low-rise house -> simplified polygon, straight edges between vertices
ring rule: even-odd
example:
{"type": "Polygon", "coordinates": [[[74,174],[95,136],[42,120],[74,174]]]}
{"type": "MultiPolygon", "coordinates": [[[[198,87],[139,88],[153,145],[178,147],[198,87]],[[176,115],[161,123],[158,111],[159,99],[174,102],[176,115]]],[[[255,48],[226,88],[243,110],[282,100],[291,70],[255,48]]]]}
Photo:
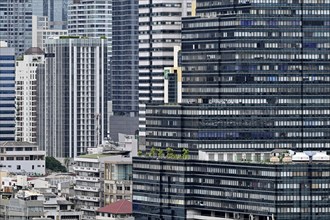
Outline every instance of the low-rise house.
{"type": "Polygon", "coordinates": [[[131,202],[127,200],[120,200],[111,204],[101,208],[97,210],[97,214],[96,219],[99,220],[134,220],[134,218],[132,214],[132,202],[131,202]]]}
{"type": "Polygon", "coordinates": [[[82,212],[76,211],[75,211],[73,203],[66,200],[66,199],[56,197],[58,198],[52,198],[47,201],[44,202],[44,210],[45,212],[44,216],[48,218],[59,220],[65,219],[76,220],[80,220],[82,217],[82,212]]]}
{"type": "Polygon", "coordinates": [[[37,145],[25,142],[5,142],[0,144],[0,166],[2,170],[17,174],[22,174],[31,176],[40,175],[45,175],[45,151],[39,151],[37,145]]]}

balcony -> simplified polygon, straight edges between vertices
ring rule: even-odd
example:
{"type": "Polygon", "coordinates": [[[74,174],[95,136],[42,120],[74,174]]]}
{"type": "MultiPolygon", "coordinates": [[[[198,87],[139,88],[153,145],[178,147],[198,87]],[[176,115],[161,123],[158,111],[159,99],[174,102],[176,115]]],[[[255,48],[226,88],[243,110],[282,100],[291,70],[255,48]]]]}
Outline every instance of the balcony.
{"type": "Polygon", "coordinates": [[[95,211],[99,209],[99,207],[89,206],[80,206],[81,211],[82,210],[89,211],[95,211]]]}
{"type": "Polygon", "coordinates": [[[99,192],[100,190],[100,188],[95,187],[81,186],[76,186],[75,185],[74,190],[86,191],[99,192]]]}
{"type": "Polygon", "coordinates": [[[80,176],[76,176],[75,178],[76,182],[77,180],[81,181],[85,181],[88,182],[86,181],[91,182],[100,182],[100,178],[98,177],[90,177],[80,176]]]}
{"type": "Polygon", "coordinates": [[[98,173],[100,169],[99,168],[87,167],[74,166],[73,168],[75,171],[79,171],[92,172],[98,173]]]}
{"type": "Polygon", "coordinates": [[[75,197],[79,200],[86,201],[99,202],[100,200],[100,198],[98,197],[84,196],[77,196],[75,197]]]}

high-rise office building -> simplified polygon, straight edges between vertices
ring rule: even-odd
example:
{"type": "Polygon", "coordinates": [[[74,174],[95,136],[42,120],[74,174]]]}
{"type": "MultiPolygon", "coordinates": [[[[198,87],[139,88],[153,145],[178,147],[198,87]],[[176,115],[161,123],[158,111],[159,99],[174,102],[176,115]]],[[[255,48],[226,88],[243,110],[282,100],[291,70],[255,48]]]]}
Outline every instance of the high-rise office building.
{"type": "Polygon", "coordinates": [[[39,64],[44,64],[44,52],[39,48],[29,48],[25,53],[22,59],[16,61],[16,71],[15,75],[16,91],[16,141],[24,142],[36,143],[37,139],[37,82],[36,71],[39,64]]]}
{"type": "Polygon", "coordinates": [[[88,39],[64,37],[57,39],[50,39],[46,41],[45,52],[46,61],[44,66],[39,66],[37,74],[38,116],[38,129],[37,138],[40,148],[46,150],[48,156],[63,157],[75,157],[78,155],[86,153],[88,147],[97,147],[105,137],[106,125],[106,92],[107,55],[106,40],[98,38],[88,39]]]}
{"type": "Polygon", "coordinates": [[[139,127],[140,145],[144,145],[145,140],[145,108],[147,103],[162,104],[164,101],[164,68],[173,66],[173,47],[181,45],[181,22],[182,18],[191,14],[191,0],[187,0],[159,1],[155,2],[151,0],[140,0],[139,3],[139,118],[139,127]]]}
{"type": "Polygon", "coordinates": [[[7,42],[9,47],[15,48],[15,55],[23,55],[26,50],[32,46],[32,0],[0,0],[0,40],[7,42]]]}
{"type": "Polygon", "coordinates": [[[184,18],[182,28],[182,104],[170,105],[147,105],[146,114],[146,145],[161,148],[171,147],[177,154],[183,148],[189,148],[193,160],[176,159],[169,154],[168,159],[154,158],[137,158],[133,165],[133,201],[134,213],[137,220],[152,219],[302,219],[328,219],[330,214],[325,202],[329,196],[324,180],[329,177],[325,168],[329,162],[329,156],[324,152],[324,164],[315,156],[321,153],[312,151],[330,151],[329,109],[330,63],[329,65],[330,7],[330,0],[312,1],[292,1],[244,0],[236,1],[198,0],[196,16],[184,18]],[[285,152],[280,156],[264,158],[263,154],[270,151],[275,155],[279,151],[285,152]],[[259,180],[247,180],[252,176],[259,180]],[[243,205],[240,201],[247,201],[243,205]],[[297,151],[294,155],[291,150],[297,151]]]}
{"type": "Polygon", "coordinates": [[[125,1],[119,0],[112,0],[112,46],[111,73],[109,84],[110,85],[109,90],[112,106],[112,116],[108,115],[109,119],[109,129],[110,137],[117,142],[118,133],[133,134],[138,130],[138,58],[138,0],[129,0],[125,1]]]}
{"type": "Polygon", "coordinates": [[[32,0],[33,11],[32,12],[34,16],[40,16],[38,17],[47,16],[50,23],[50,29],[67,29],[67,22],[68,8],[68,4],[73,1],[71,0],[32,0]]]}
{"type": "MultiPolygon", "coordinates": [[[[283,157],[282,162],[273,162],[264,158],[265,154],[257,151],[249,152],[224,152],[220,153],[212,151],[204,158],[194,160],[176,159],[166,159],[142,157],[133,159],[133,213],[136,220],[174,219],[179,220],[204,220],[208,219],[217,220],[252,219],[256,220],[321,219],[330,219],[330,210],[327,204],[330,193],[329,186],[329,156],[319,152],[310,158],[302,153],[297,153],[291,156],[287,155],[283,157]],[[254,160],[259,156],[259,161],[254,160]],[[241,157],[246,156],[245,160],[241,157]]],[[[277,156],[269,158],[279,160],[277,156]]]]}
{"type": "Polygon", "coordinates": [[[15,141],[15,48],[8,47],[8,45],[6,42],[0,41],[0,142],[9,141],[15,141]]]}
{"type": "Polygon", "coordinates": [[[330,20],[327,11],[321,11],[316,15],[313,10],[327,9],[330,5],[325,1],[321,4],[293,3],[283,8],[282,4],[265,1],[251,1],[238,4],[226,4],[216,1],[197,1],[197,17],[183,19],[182,41],[183,91],[183,104],[179,106],[166,106],[167,111],[147,111],[150,119],[147,131],[151,138],[149,145],[166,147],[171,141],[176,148],[179,143],[192,149],[248,149],[263,149],[267,150],[276,148],[297,149],[328,149],[330,137],[328,117],[330,113],[328,109],[329,98],[330,70],[328,53],[330,48],[327,36],[330,36],[330,20]],[[176,124],[177,132],[173,132],[173,124],[166,124],[165,120],[177,118],[176,124]],[[160,127],[156,123],[160,120],[164,120],[160,127]],[[188,119],[185,123],[181,118],[188,119]],[[278,14],[277,19],[272,18],[278,14]]]}

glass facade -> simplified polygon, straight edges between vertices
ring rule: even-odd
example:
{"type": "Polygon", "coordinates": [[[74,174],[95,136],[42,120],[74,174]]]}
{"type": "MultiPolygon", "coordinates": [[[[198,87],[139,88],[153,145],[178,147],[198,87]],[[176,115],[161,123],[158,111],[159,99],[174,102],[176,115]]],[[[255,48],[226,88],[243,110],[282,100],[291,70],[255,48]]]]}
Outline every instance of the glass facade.
{"type": "Polygon", "coordinates": [[[16,114],[15,107],[15,48],[3,47],[0,46],[0,142],[11,141],[15,141],[15,112],[16,114]]]}
{"type": "Polygon", "coordinates": [[[32,0],[33,10],[33,15],[38,16],[47,16],[50,23],[50,28],[53,29],[63,29],[63,30],[67,29],[67,23],[68,5],[70,1],[71,0],[32,0]]]}
{"type": "Polygon", "coordinates": [[[138,38],[138,0],[112,0],[112,46],[111,73],[109,82],[108,99],[112,101],[112,114],[109,120],[109,132],[112,140],[117,141],[119,133],[130,134],[134,134],[138,129],[138,76],[139,72],[138,67],[138,62],[139,58],[138,53],[139,49],[138,38]]]}
{"type": "Polygon", "coordinates": [[[112,27],[113,31],[112,38],[113,39],[112,46],[112,52],[113,56],[112,60],[111,93],[111,99],[113,102],[113,108],[114,114],[121,115],[132,115],[137,116],[138,112],[138,0],[113,0],[112,3],[113,10],[112,27]]]}
{"type": "MultiPolygon", "coordinates": [[[[183,28],[183,45],[182,43],[184,73],[183,86],[183,98],[190,102],[199,101],[210,104],[216,103],[220,112],[217,117],[210,117],[210,125],[222,121],[230,122],[225,126],[219,126],[220,129],[205,128],[205,134],[202,138],[233,140],[237,143],[254,143],[262,148],[270,142],[272,148],[309,149],[315,149],[326,148],[330,138],[328,117],[330,113],[329,108],[330,98],[329,94],[330,76],[329,52],[330,20],[330,1],[283,1],[253,0],[251,1],[240,1],[234,4],[229,1],[197,1],[197,15],[202,18],[189,18],[184,21],[183,28]]],[[[207,105],[204,110],[209,111],[207,105]]]]}
{"type": "Polygon", "coordinates": [[[19,1],[15,0],[0,0],[0,40],[7,42],[9,47],[15,48],[15,55],[23,55],[26,50],[32,46],[32,0],[23,0],[19,1]]]}
{"type": "MultiPolygon", "coordinates": [[[[200,142],[194,147],[222,149],[226,148],[273,149],[277,148],[318,150],[329,149],[330,135],[329,107],[330,99],[330,58],[329,54],[330,46],[329,42],[330,30],[330,4],[329,0],[315,1],[273,1],[269,0],[233,1],[221,1],[199,0],[197,4],[197,17],[183,18],[182,43],[183,91],[183,103],[182,108],[191,108],[195,110],[183,114],[192,114],[195,118],[190,124],[194,124],[198,130],[192,137],[200,142]]],[[[174,139],[184,139],[187,128],[184,124],[179,124],[177,132],[169,137],[177,135],[174,139]]],[[[151,125],[146,125],[148,143],[148,134],[160,131],[151,125]]],[[[163,114],[161,109],[165,106],[159,106],[159,111],[155,113],[150,113],[150,117],[163,114]]],[[[157,133],[161,139],[166,139],[165,135],[157,133]]]]}
{"type": "Polygon", "coordinates": [[[257,219],[261,220],[272,219],[282,220],[293,219],[330,219],[330,210],[328,206],[330,172],[329,163],[299,163],[283,164],[220,162],[193,160],[181,160],[142,158],[134,158],[133,163],[133,212],[136,220],[154,220],[158,219],[171,220],[189,219],[189,213],[200,217],[196,219],[203,219],[203,216],[235,219],[257,219]]]}

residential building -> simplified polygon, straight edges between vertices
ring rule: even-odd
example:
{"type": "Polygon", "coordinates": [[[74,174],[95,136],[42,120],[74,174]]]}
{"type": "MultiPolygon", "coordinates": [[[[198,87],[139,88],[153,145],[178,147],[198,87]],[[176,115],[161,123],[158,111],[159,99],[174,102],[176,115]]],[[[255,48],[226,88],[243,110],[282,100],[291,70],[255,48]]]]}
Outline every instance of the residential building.
{"type": "Polygon", "coordinates": [[[43,197],[40,193],[33,191],[24,190],[17,193],[15,198],[5,199],[0,199],[0,220],[12,220],[16,219],[25,220],[30,220],[33,218],[39,218],[43,216],[44,212],[43,201],[43,197]]]}
{"type": "Polygon", "coordinates": [[[17,60],[16,63],[15,81],[16,89],[16,141],[23,142],[37,143],[37,102],[37,82],[36,71],[39,64],[44,64],[44,52],[39,48],[29,48],[25,53],[22,59],[17,60]]]}
{"type": "Polygon", "coordinates": [[[329,174],[329,156],[321,152],[315,152],[309,156],[301,152],[289,152],[285,150],[272,152],[256,152],[248,149],[242,152],[232,151],[221,152],[217,151],[201,152],[200,158],[196,160],[172,159],[159,159],[148,157],[133,158],[133,179],[134,183],[133,190],[133,213],[136,219],[142,220],[147,219],[186,219],[190,220],[205,219],[221,220],[226,219],[257,219],[261,220],[272,219],[284,220],[289,219],[327,219],[330,215],[330,211],[327,207],[329,192],[328,188],[329,174]]]}
{"type": "Polygon", "coordinates": [[[75,157],[78,155],[86,153],[88,147],[97,147],[102,141],[105,136],[106,128],[106,99],[106,90],[107,56],[106,43],[104,39],[84,39],[77,37],[61,37],[57,39],[47,39],[45,49],[46,58],[45,65],[39,67],[37,76],[38,88],[38,144],[40,148],[46,151],[48,156],[61,157],[75,157]]]}
{"type": "Polygon", "coordinates": [[[63,29],[63,30],[67,29],[67,24],[68,4],[73,1],[71,0],[32,0],[32,14],[35,16],[43,16],[48,17],[50,24],[50,29],[63,29]]]}
{"type": "Polygon", "coordinates": [[[43,16],[32,16],[32,47],[38,47],[43,50],[44,50],[44,46],[48,38],[52,38],[62,36],[66,36],[68,35],[68,31],[64,29],[51,29],[51,23],[48,18],[49,17],[43,16]]]}
{"type": "Polygon", "coordinates": [[[17,173],[15,174],[22,173],[28,175],[44,175],[46,167],[45,166],[45,151],[39,151],[37,145],[25,142],[5,142],[0,144],[0,157],[1,161],[2,169],[12,173],[17,173]]]}
{"type": "Polygon", "coordinates": [[[132,152],[125,157],[130,159],[126,160],[128,159],[118,161],[112,159],[104,161],[104,205],[107,205],[116,202],[120,200],[128,200],[132,201],[132,156],[136,156],[137,152],[138,140],[132,135],[119,134],[119,145],[121,145],[123,150],[127,152],[132,152]]]}
{"type": "Polygon", "coordinates": [[[110,204],[123,199],[132,201],[132,161],[105,161],[104,164],[104,205],[110,204]]]}
{"type": "Polygon", "coordinates": [[[52,198],[48,200],[44,201],[44,213],[45,211],[44,217],[52,219],[65,220],[63,219],[80,220],[82,219],[82,212],[79,211],[75,211],[73,203],[66,200],[67,199],[55,197],[57,198],[52,198]]]}
{"type": "Polygon", "coordinates": [[[15,141],[15,48],[8,47],[8,45],[6,42],[0,41],[0,142],[9,141],[15,141]]]}
{"type": "Polygon", "coordinates": [[[131,169],[132,157],[137,155],[137,141],[134,136],[126,135],[122,135],[119,137],[120,143],[111,143],[103,145],[98,148],[93,148],[89,150],[90,154],[82,155],[74,159],[75,163],[74,170],[76,174],[75,181],[76,179],[76,184],[74,188],[76,199],[75,203],[79,210],[83,211],[83,219],[95,219],[95,211],[112,201],[117,201],[117,199],[131,199],[131,193],[132,184],[131,179],[131,169]],[[109,164],[106,169],[106,174],[105,171],[105,163],[109,164]],[[110,187],[114,187],[114,191],[109,191],[110,187]],[[109,166],[113,168],[109,170],[109,166]],[[105,183],[105,177],[107,180],[105,183]],[[105,186],[108,189],[104,189],[105,186]],[[112,193],[111,196],[108,194],[112,193]]]}
{"type": "Polygon", "coordinates": [[[15,55],[22,55],[26,50],[32,46],[32,0],[19,0],[21,1],[13,0],[0,0],[0,40],[7,42],[9,47],[15,48],[15,55]]]}
{"type": "Polygon", "coordinates": [[[132,202],[127,200],[121,200],[101,208],[97,210],[97,214],[98,214],[96,217],[97,220],[134,220],[134,218],[132,214],[132,202]]]}
{"type": "Polygon", "coordinates": [[[181,42],[181,24],[182,18],[191,14],[191,0],[174,0],[170,2],[166,1],[160,1],[154,2],[151,0],[140,0],[139,3],[139,116],[139,128],[140,146],[145,145],[146,127],[145,114],[146,104],[151,103],[160,104],[164,103],[164,67],[173,67],[173,50],[174,46],[180,46],[181,42]]]}
{"type": "Polygon", "coordinates": [[[97,38],[101,37],[106,39],[107,47],[107,84],[106,88],[107,96],[107,100],[110,100],[110,86],[111,80],[110,73],[111,75],[112,49],[112,0],[105,0],[101,1],[95,0],[74,0],[68,7],[68,32],[70,36],[77,36],[93,38],[97,38]]]}
{"type": "Polygon", "coordinates": [[[109,134],[112,140],[118,141],[118,134],[121,133],[133,135],[138,129],[138,59],[139,61],[138,52],[138,0],[128,0],[124,1],[120,0],[112,0],[112,46],[111,73],[108,90],[110,95],[108,96],[112,104],[112,115],[109,115],[109,134]]]}

